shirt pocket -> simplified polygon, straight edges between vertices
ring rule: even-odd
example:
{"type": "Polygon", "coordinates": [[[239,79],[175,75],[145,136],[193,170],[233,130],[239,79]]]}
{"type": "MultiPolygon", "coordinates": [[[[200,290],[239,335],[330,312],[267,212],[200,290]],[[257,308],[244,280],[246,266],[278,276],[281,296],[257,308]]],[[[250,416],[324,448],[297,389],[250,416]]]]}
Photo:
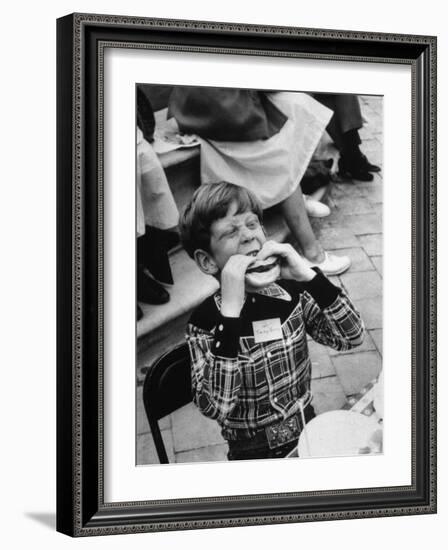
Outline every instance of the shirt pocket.
{"type": "Polygon", "coordinates": [[[260,348],[258,348],[256,353],[249,355],[239,354],[238,359],[241,375],[241,388],[240,395],[250,400],[261,398],[268,395],[268,385],[266,376],[264,360],[260,348]]]}

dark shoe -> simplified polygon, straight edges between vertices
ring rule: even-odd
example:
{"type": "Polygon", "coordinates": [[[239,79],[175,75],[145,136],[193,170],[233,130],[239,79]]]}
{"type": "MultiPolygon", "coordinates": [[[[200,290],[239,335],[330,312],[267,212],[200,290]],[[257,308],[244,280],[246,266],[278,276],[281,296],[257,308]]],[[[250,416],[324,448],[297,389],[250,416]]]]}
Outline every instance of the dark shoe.
{"type": "Polygon", "coordinates": [[[155,305],[160,305],[168,302],[170,298],[169,294],[161,284],[159,283],[152,277],[147,269],[139,266],[137,268],[137,300],[144,303],[155,305]]]}
{"type": "Polygon", "coordinates": [[[378,166],[370,163],[365,155],[361,153],[361,163],[366,171],[373,173],[377,173],[381,171],[381,168],[378,166]]]}
{"type": "Polygon", "coordinates": [[[339,172],[338,173],[340,177],[345,178],[350,178],[356,180],[368,182],[373,180],[373,176],[366,168],[365,164],[357,159],[348,161],[342,156],[341,156],[338,163],[339,172]]]}

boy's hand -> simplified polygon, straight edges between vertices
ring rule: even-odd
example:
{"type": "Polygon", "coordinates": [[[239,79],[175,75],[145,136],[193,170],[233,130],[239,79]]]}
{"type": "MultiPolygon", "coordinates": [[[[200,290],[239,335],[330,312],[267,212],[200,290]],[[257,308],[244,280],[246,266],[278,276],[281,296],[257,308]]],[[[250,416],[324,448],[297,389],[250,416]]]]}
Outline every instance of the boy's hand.
{"type": "Polygon", "coordinates": [[[276,256],[280,258],[281,278],[295,280],[301,282],[311,281],[316,274],[307,263],[290,244],[284,243],[279,243],[275,241],[267,241],[263,246],[257,256],[257,259],[264,260],[271,256],[276,256]]]}
{"type": "Polygon", "coordinates": [[[242,308],[244,304],[245,294],[245,276],[248,266],[255,261],[255,257],[237,254],[230,257],[223,269],[221,273],[221,293],[222,299],[221,314],[226,317],[239,317],[242,308]]]}

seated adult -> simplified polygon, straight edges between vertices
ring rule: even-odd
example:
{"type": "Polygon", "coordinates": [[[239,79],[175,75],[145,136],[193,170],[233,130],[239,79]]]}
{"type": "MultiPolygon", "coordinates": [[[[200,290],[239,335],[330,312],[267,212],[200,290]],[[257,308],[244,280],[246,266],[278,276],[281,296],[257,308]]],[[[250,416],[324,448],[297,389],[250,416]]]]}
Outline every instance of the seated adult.
{"type": "Polygon", "coordinates": [[[339,167],[339,175],[342,177],[348,177],[362,181],[373,181],[373,173],[380,172],[380,167],[370,163],[366,156],[362,152],[360,148],[362,141],[359,135],[359,130],[363,127],[363,121],[360,104],[358,96],[353,94],[329,94],[313,93],[312,95],[317,101],[331,109],[334,113],[327,127],[327,131],[340,152],[339,167]]]}
{"type": "Polygon", "coordinates": [[[203,184],[224,180],[244,186],[256,195],[264,210],[278,204],[303,255],[311,265],[317,265],[325,274],[339,274],[348,269],[351,262],[347,256],[338,256],[325,252],[315,236],[309,221],[302,192],[299,185],[319,141],[332,115],[331,111],[306,94],[286,92],[266,92],[240,89],[195,87],[175,87],[170,97],[169,115],[174,117],[181,132],[198,136],[201,143],[201,180],[203,184]]]}
{"type": "MultiPolygon", "coordinates": [[[[152,146],[155,123],[151,104],[141,91],[137,88],[137,154],[136,189],[137,241],[136,245],[137,259],[136,271],[137,293],[137,301],[147,304],[159,305],[166,303],[170,298],[169,294],[162,284],[174,284],[168,255],[168,251],[179,239],[176,231],[179,218],[179,213],[165,174],[157,155],[152,146]]],[[[138,321],[143,315],[142,310],[137,305],[137,317],[138,321]]]]}

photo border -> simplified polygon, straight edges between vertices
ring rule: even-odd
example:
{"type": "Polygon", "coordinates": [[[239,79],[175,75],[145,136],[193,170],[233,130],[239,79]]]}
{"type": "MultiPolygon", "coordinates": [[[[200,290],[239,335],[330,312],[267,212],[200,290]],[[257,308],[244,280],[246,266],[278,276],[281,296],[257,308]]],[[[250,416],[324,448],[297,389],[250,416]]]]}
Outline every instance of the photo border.
{"type": "Polygon", "coordinates": [[[57,190],[58,268],[57,477],[57,530],[73,536],[83,536],[181,529],[190,529],[430,513],[436,513],[436,123],[436,37],[190,21],[184,21],[87,14],[73,14],[58,20],[57,33],[58,59],[57,92],[58,143],[57,190]],[[106,47],[283,57],[412,65],[412,296],[412,482],[411,486],[362,489],[150,501],[104,503],[103,476],[103,231],[103,143],[104,51],[106,47]]]}

